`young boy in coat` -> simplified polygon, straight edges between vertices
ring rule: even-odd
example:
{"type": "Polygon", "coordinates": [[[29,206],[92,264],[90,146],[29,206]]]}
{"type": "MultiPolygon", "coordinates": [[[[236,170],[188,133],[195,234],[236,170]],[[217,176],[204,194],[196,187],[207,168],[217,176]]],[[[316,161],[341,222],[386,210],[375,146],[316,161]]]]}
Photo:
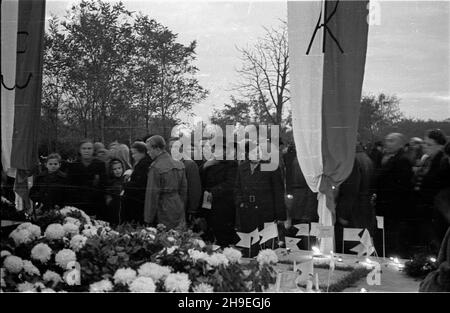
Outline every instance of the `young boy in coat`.
{"type": "Polygon", "coordinates": [[[65,198],[66,176],[60,169],[61,165],[61,155],[54,153],[48,156],[45,164],[46,170],[38,176],[30,191],[30,197],[36,205],[37,208],[44,211],[54,209],[58,209],[64,205],[65,198]]]}

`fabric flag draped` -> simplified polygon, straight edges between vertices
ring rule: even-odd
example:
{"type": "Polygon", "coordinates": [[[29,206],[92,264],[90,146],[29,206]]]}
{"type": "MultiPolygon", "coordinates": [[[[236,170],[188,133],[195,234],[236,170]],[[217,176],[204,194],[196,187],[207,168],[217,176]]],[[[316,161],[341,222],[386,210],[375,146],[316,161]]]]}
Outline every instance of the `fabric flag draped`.
{"type": "MultiPolygon", "coordinates": [[[[319,224],[326,226],[333,226],[335,217],[335,205],[333,195],[336,189],[350,174],[354,161],[360,102],[367,46],[368,25],[367,20],[368,11],[367,9],[368,1],[288,1],[288,26],[290,65],[290,87],[293,124],[293,132],[299,164],[310,189],[314,192],[318,192],[318,206],[319,224]]],[[[321,253],[329,253],[333,248],[333,238],[323,238],[321,242],[321,253]]]]}
{"type": "Polygon", "coordinates": [[[41,99],[43,57],[45,17],[45,0],[2,0],[1,5],[1,121],[2,125],[1,140],[1,157],[3,170],[9,175],[16,178],[15,182],[16,202],[19,209],[29,207],[28,192],[28,178],[29,172],[38,162],[37,146],[41,99]]]}

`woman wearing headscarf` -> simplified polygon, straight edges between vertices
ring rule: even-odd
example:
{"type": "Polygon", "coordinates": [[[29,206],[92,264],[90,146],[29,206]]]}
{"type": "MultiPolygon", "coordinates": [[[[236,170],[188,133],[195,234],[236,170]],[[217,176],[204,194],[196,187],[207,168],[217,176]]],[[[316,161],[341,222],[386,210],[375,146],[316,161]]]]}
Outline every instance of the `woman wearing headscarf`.
{"type": "Polygon", "coordinates": [[[105,220],[113,225],[118,225],[120,222],[121,202],[121,198],[123,193],[123,188],[125,176],[124,175],[124,167],[122,161],[119,159],[112,159],[109,164],[108,173],[109,171],[109,177],[105,189],[105,193],[106,209],[105,220]]]}
{"type": "Polygon", "coordinates": [[[130,151],[127,145],[114,141],[116,142],[111,143],[109,147],[109,155],[111,159],[114,158],[120,159],[123,163],[125,167],[125,171],[132,168],[130,160],[130,151]]]}

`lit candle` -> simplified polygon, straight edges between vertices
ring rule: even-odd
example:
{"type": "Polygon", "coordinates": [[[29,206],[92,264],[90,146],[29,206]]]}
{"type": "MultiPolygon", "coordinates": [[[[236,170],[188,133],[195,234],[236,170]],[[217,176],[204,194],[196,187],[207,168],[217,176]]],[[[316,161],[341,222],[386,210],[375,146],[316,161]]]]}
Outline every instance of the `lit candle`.
{"type": "Polygon", "coordinates": [[[434,263],[436,262],[436,258],[432,257],[431,256],[430,260],[433,264],[434,263]]]}
{"type": "Polygon", "coordinates": [[[306,290],[308,292],[312,292],[313,286],[313,284],[311,280],[309,280],[307,281],[306,290]]]}
{"type": "Polygon", "coordinates": [[[314,246],[312,247],[313,253],[315,256],[320,255],[321,255],[321,251],[320,250],[317,246],[314,246]]]}

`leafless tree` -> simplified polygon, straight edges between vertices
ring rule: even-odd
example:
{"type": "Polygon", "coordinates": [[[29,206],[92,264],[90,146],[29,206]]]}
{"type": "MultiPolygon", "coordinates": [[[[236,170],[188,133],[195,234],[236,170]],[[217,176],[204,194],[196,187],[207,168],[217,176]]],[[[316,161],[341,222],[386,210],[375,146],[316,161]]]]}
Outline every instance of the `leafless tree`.
{"type": "Polygon", "coordinates": [[[241,55],[242,66],[237,70],[241,78],[234,88],[240,92],[242,96],[255,103],[254,112],[261,114],[260,119],[263,121],[280,125],[282,121],[283,107],[285,103],[289,101],[289,66],[288,47],[287,24],[285,21],[281,21],[280,25],[270,28],[265,28],[265,33],[263,37],[259,38],[254,46],[250,48],[237,48],[241,55]]]}

